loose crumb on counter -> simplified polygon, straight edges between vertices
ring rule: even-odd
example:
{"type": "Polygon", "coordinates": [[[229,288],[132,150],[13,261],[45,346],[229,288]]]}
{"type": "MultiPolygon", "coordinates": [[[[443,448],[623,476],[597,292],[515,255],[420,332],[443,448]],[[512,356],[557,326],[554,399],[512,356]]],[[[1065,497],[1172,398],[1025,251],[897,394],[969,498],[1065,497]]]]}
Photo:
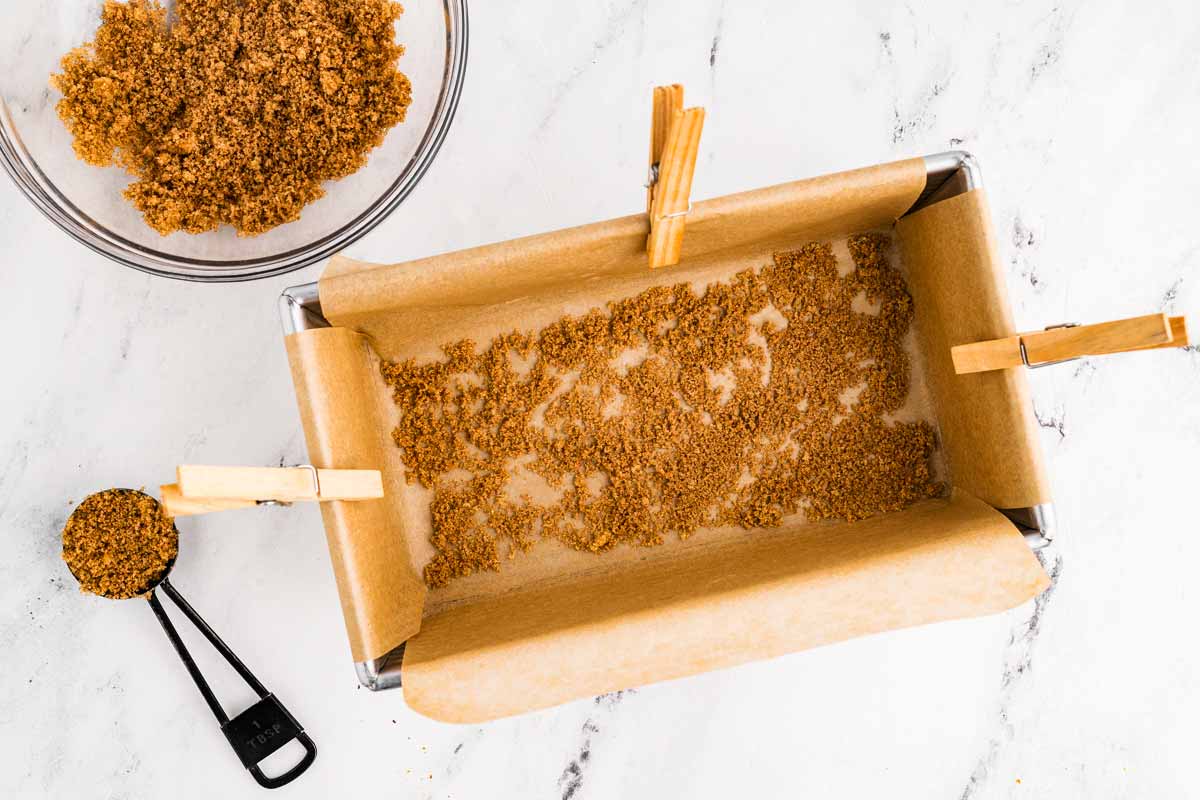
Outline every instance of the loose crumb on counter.
{"type": "Polygon", "coordinates": [[[110,489],[89,496],[76,508],[65,525],[62,536],[62,557],[85,591],[113,599],[126,599],[145,594],[167,573],[178,552],[178,535],[172,520],[166,516],[158,502],[144,493],[118,489],[110,489]]]}
{"type": "Polygon", "coordinates": [[[106,0],[94,41],[67,54],[50,84],[63,95],[56,110],[73,135],[77,157],[95,166],[119,165],[135,178],[124,194],[158,233],[202,233],[229,224],[241,235],[255,235],[299,218],[302,207],[325,194],[321,183],[351,175],[365,164],[367,152],[381,143],[388,130],[404,120],[411,98],[411,85],[396,66],[405,49],[394,42],[394,25],[403,8],[390,0],[177,0],[170,25],[160,0],[106,0]]]}
{"type": "Polygon", "coordinates": [[[492,570],[544,539],[555,539],[576,550],[601,553],[622,545],[649,547],[714,526],[775,527],[788,515],[857,520],[943,493],[930,464],[936,438],[930,424],[884,419],[904,405],[909,391],[910,363],[902,342],[913,317],[912,302],[900,273],[888,263],[886,236],[865,233],[847,239],[855,269],[842,276],[831,244],[815,243],[775,255],[772,263],[708,286],[698,295],[689,284],[653,288],[579,317],[567,316],[535,333],[515,331],[495,338],[482,350],[469,338],[445,345],[443,361],[385,363],[381,369],[400,412],[393,439],[402,452],[407,479],[432,490],[432,542],[437,552],[424,570],[425,581],[434,588],[481,570],[492,570]],[[864,298],[879,313],[864,313],[852,308],[864,298]],[[539,486],[538,498],[518,487],[539,486]]]}

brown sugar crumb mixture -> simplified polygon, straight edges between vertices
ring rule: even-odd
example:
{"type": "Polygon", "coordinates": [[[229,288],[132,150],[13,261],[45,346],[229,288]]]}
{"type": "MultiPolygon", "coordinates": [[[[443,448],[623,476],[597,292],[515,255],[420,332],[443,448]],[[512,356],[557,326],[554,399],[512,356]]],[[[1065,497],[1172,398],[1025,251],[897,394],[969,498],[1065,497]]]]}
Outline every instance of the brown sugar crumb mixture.
{"type": "Polygon", "coordinates": [[[77,157],[96,166],[120,165],[136,178],[124,194],[158,233],[203,233],[228,223],[243,235],[258,234],[299,218],[302,207],[323,196],[322,182],[346,177],[364,166],[366,152],[381,143],[387,131],[403,120],[411,100],[410,82],[396,67],[404,48],[394,43],[394,25],[403,8],[390,0],[177,0],[171,25],[159,0],[106,1],[95,42],[68,53],[50,84],[63,95],[56,109],[73,136],[77,157]]]}
{"type": "Polygon", "coordinates": [[[178,534],[172,521],[153,498],[140,492],[112,489],[91,495],[74,510],[63,531],[63,558],[83,590],[112,599],[126,599],[146,593],[167,573],[178,551],[178,534]]]}
{"type": "Polygon", "coordinates": [[[842,277],[831,245],[816,243],[776,255],[772,264],[708,286],[699,296],[688,284],[655,288],[579,317],[565,317],[533,335],[515,332],[498,337],[481,353],[470,339],[447,345],[444,361],[388,363],[381,368],[401,414],[392,438],[401,449],[408,479],[433,490],[432,515],[435,555],[425,569],[425,582],[434,587],[498,564],[548,537],[582,551],[603,552],[620,545],[653,546],[708,526],[772,527],[789,514],[856,520],[942,493],[930,463],[936,437],[928,423],[886,420],[905,403],[909,386],[909,361],[901,343],[914,313],[903,279],[886,259],[887,238],[866,233],[847,240],[855,268],[842,277]],[[878,314],[855,311],[856,300],[869,303],[878,314]]]}

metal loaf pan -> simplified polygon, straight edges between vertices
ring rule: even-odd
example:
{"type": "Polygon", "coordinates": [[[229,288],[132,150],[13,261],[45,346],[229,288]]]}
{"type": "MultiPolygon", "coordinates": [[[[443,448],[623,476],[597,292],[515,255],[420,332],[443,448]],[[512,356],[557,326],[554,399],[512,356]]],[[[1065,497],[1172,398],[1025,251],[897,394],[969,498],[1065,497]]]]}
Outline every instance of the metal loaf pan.
{"type": "MultiPolygon", "coordinates": [[[[908,213],[912,213],[933,204],[982,186],[981,174],[977,160],[965,151],[951,151],[923,157],[926,168],[926,186],[908,213]]],[[[285,335],[330,326],[322,313],[317,281],[284,289],[279,301],[279,308],[285,335]]],[[[1053,504],[1044,503],[1031,507],[997,509],[1016,525],[1031,548],[1038,551],[1055,536],[1053,504]]],[[[356,663],[355,667],[360,683],[369,690],[395,689],[401,685],[401,670],[404,648],[403,644],[381,658],[356,663]]]]}

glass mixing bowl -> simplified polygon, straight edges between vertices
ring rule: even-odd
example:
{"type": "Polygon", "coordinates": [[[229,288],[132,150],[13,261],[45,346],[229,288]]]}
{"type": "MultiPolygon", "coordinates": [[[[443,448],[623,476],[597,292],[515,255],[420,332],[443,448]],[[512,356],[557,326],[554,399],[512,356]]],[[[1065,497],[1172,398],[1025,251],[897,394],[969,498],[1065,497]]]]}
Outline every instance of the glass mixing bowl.
{"type": "Polygon", "coordinates": [[[465,74],[468,39],[467,0],[406,0],[397,28],[399,41],[407,47],[399,67],[412,81],[413,100],[404,122],[392,129],[381,146],[369,153],[367,166],[350,177],[326,184],[326,196],[305,208],[300,219],[255,237],[238,237],[230,227],[199,235],[177,233],[164,237],[157,233],[121,195],[130,178],[120,167],[96,168],[76,159],[71,146],[71,137],[54,110],[59,96],[47,83],[64,53],[94,38],[104,0],[23,0],[5,5],[0,33],[0,161],[23,193],[60,228],[86,246],[122,264],[157,275],[200,281],[238,281],[277,275],[316,263],[343,249],[378,225],[409,195],[431,164],[453,120],[465,74]]]}

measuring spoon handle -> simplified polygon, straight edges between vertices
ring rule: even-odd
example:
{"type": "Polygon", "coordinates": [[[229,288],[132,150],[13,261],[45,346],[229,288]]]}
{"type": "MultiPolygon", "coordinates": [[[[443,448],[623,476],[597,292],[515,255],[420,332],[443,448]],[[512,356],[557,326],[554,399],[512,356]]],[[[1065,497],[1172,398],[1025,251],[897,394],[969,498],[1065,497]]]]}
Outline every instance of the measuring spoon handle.
{"type": "Polygon", "coordinates": [[[316,747],[312,740],[282,704],[253,674],[169,582],[164,578],[159,587],[257,694],[260,700],[230,720],[195,663],[157,596],[156,590],[147,596],[151,608],[240,760],[259,784],[266,788],[279,788],[298,777],[315,761],[316,747]],[[293,740],[299,741],[306,752],[300,761],[285,773],[274,777],[267,777],[258,766],[260,762],[293,740]]]}

